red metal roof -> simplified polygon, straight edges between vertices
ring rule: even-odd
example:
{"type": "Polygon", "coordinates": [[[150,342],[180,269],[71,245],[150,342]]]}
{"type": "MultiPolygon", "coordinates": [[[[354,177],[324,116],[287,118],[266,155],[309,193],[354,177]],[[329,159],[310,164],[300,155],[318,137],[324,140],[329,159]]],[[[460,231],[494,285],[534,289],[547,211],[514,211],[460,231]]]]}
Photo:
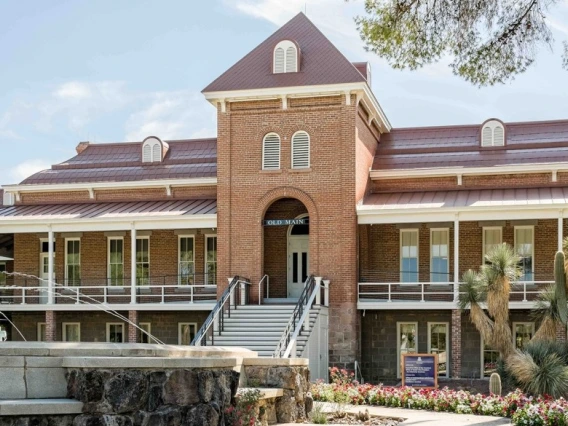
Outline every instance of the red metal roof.
{"type": "Polygon", "coordinates": [[[364,77],[303,13],[299,13],[292,19],[205,88],[202,92],[228,91],[267,88],[365,82],[364,77]],[[299,45],[301,53],[301,60],[299,72],[274,74],[272,68],[273,51],[276,44],[283,40],[293,40],[299,45]]]}
{"type": "Polygon", "coordinates": [[[382,135],[373,164],[373,170],[388,170],[422,168],[455,167],[481,167],[501,165],[558,162],[568,161],[568,119],[558,121],[513,123],[505,123],[506,131],[506,145],[502,147],[481,148],[479,136],[481,125],[392,129],[390,133],[382,135]]]}
{"type": "Polygon", "coordinates": [[[90,144],[81,152],[74,157],[62,163],[55,165],[50,169],[41,171],[25,179],[21,184],[52,184],[75,183],[112,182],[134,181],[139,180],[216,177],[216,139],[168,141],[169,149],[162,162],[156,163],[142,163],[142,143],[124,143],[90,144]]]}
{"type": "Polygon", "coordinates": [[[386,210],[411,209],[430,209],[461,208],[517,206],[558,204],[560,208],[568,202],[568,188],[556,187],[552,188],[504,189],[437,191],[390,193],[384,193],[372,194],[365,198],[363,205],[360,209],[386,210]]]}
{"type": "Polygon", "coordinates": [[[49,205],[19,205],[7,207],[0,209],[0,223],[18,220],[52,220],[71,219],[75,220],[86,219],[113,219],[164,216],[174,218],[185,216],[209,214],[216,214],[217,201],[213,199],[194,199],[192,200],[149,201],[140,202],[106,203],[65,204],[49,205]]]}

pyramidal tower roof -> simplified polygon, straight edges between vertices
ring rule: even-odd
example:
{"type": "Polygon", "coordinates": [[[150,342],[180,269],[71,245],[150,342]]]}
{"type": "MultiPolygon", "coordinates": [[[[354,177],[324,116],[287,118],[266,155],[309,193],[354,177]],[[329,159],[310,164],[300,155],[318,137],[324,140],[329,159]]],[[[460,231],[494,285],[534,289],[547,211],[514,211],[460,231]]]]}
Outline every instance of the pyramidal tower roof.
{"type": "Polygon", "coordinates": [[[333,84],[366,82],[365,78],[355,67],[322,33],[302,12],[293,18],[204,89],[203,93],[285,87],[325,85],[333,84]],[[299,71],[274,74],[272,68],[273,52],[276,45],[283,40],[290,40],[296,42],[301,51],[299,71]]]}

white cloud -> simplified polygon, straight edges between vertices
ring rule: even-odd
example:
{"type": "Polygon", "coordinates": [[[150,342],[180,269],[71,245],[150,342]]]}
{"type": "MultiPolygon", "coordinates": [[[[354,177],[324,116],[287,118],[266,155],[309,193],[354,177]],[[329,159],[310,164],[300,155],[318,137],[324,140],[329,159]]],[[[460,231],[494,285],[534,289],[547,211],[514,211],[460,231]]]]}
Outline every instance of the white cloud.
{"type": "Polygon", "coordinates": [[[72,99],[83,100],[91,97],[92,93],[89,84],[82,82],[69,82],[61,85],[53,92],[54,96],[58,98],[65,99],[72,99]]]}
{"type": "Polygon", "coordinates": [[[47,161],[43,159],[29,159],[31,160],[26,160],[9,169],[8,177],[12,179],[12,183],[18,183],[35,173],[46,169],[50,168],[51,164],[47,161]]]}

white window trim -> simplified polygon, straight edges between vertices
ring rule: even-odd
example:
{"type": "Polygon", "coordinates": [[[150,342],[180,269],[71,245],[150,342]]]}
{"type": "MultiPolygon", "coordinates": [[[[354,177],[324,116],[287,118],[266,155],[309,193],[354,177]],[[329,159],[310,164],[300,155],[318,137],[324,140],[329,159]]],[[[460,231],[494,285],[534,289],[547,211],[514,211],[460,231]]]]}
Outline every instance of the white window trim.
{"type": "Polygon", "coordinates": [[[505,146],[506,144],[505,136],[506,132],[503,123],[498,120],[489,120],[482,126],[481,133],[481,146],[486,147],[505,146]],[[495,145],[495,132],[496,128],[501,128],[503,133],[503,144],[495,145]],[[491,131],[491,138],[490,143],[483,143],[486,142],[483,137],[483,133],[486,128],[489,128],[491,131]]]}
{"type": "MultiPolygon", "coordinates": [[[[482,379],[490,376],[485,376],[484,373],[484,340],[482,335],[480,333],[480,378],[482,379]]],[[[490,349],[493,350],[491,351],[498,352],[497,350],[490,349]]]]}
{"type": "Polygon", "coordinates": [[[125,325],[124,323],[112,322],[107,322],[106,325],[106,342],[110,343],[110,328],[112,325],[116,325],[121,326],[122,330],[122,342],[120,343],[124,343],[125,341],[125,325]]]}
{"type": "Polygon", "coordinates": [[[289,40],[282,40],[274,47],[272,60],[273,62],[273,74],[282,74],[294,72],[298,72],[299,63],[298,58],[298,48],[296,44],[289,40]],[[287,52],[289,47],[293,47],[295,51],[296,64],[294,71],[287,71],[287,52]],[[276,73],[276,51],[278,48],[282,48],[284,52],[283,65],[283,71],[276,73]]]}
{"type": "Polygon", "coordinates": [[[178,322],[178,345],[182,345],[182,327],[185,325],[189,325],[189,326],[193,325],[195,330],[196,335],[198,331],[197,324],[196,322],[178,322]]]}
{"type": "Polygon", "coordinates": [[[79,322],[63,322],[62,325],[62,341],[67,342],[67,333],[66,326],[70,326],[69,325],[78,327],[78,331],[79,343],[81,340],[81,323],[79,322]]]}
{"type": "Polygon", "coordinates": [[[269,132],[263,137],[262,142],[262,170],[280,170],[281,168],[281,153],[282,145],[280,135],[274,132],[269,132]],[[267,168],[265,164],[265,149],[266,139],[268,136],[272,136],[272,135],[276,136],[278,139],[278,147],[279,145],[278,154],[278,167],[272,168],[267,168]]]}
{"type": "Polygon", "coordinates": [[[526,322],[520,321],[522,322],[513,322],[512,325],[513,345],[516,349],[516,336],[517,332],[516,331],[516,326],[519,325],[527,325],[531,326],[532,330],[532,335],[534,338],[535,330],[535,323],[533,322],[526,322]]]}
{"type": "Polygon", "coordinates": [[[191,262],[193,263],[194,277],[196,272],[195,265],[195,256],[196,242],[195,235],[191,234],[185,235],[182,234],[178,235],[178,286],[181,287],[187,287],[187,286],[181,283],[181,273],[180,269],[181,259],[181,239],[185,238],[189,238],[192,239],[193,249],[193,257],[191,262]]]}
{"type": "MultiPolygon", "coordinates": [[[[147,287],[151,285],[151,265],[150,240],[150,236],[137,236],[135,241],[142,240],[147,240],[148,242],[148,282],[145,284],[138,284],[138,277],[136,277],[137,285],[137,287],[147,287]]],[[[136,259],[136,270],[138,270],[137,266],[142,263],[137,261],[136,259]]],[[[124,256],[123,254],[123,258],[124,260],[124,256]]],[[[135,256],[136,258],[137,259],[137,256],[135,256]]]]}
{"type": "Polygon", "coordinates": [[[153,138],[150,138],[150,140],[144,142],[142,148],[142,162],[145,163],[149,163],[162,162],[163,160],[163,145],[157,140],[153,138]],[[144,161],[144,151],[146,146],[150,146],[150,161],[144,161]],[[159,146],[159,156],[158,158],[154,158],[154,149],[156,145],[159,146]]]}
{"type": "MultiPolygon", "coordinates": [[[[218,243],[217,234],[205,234],[204,237],[204,284],[206,285],[210,285],[208,284],[209,280],[208,278],[207,263],[208,263],[207,256],[207,242],[208,238],[216,238],[217,240],[216,247],[217,245],[217,256],[218,258],[218,243]]],[[[217,270],[217,258],[216,258],[215,262],[216,266],[216,272],[217,270]]],[[[217,284],[217,275],[216,277],[214,286],[215,285],[217,284]]]]}
{"type": "MultiPolygon", "coordinates": [[[[150,336],[151,334],[151,322],[141,322],[137,325],[142,329],[145,327],[143,326],[147,326],[147,329],[145,330],[150,336]]],[[[142,336],[146,336],[148,339],[149,343],[153,343],[153,339],[149,336],[146,335],[139,330],[137,330],[140,334],[142,338],[142,336]]]]}
{"type": "Polygon", "coordinates": [[[400,284],[413,285],[417,283],[406,283],[402,281],[403,277],[403,254],[402,256],[403,250],[402,251],[403,243],[403,239],[402,237],[404,233],[415,233],[417,237],[416,239],[417,243],[416,245],[417,251],[416,257],[417,261],[417,269],[416,273],[419,282],[420,278],[419,271],[420,273],[419,263],[420,256],[419,245],[419,229],[401,229],[399,233],[399,278],[400,284]]]}
{"type": "Polygon", "coordinates": [[[450,280],[450,264],[451,260],[450,253],[451,253],[450,246],[450,232],[449,228],[431,228],[430,231],[430,280],[433,284],[437,284],[442,285],[446,282],[436,282],[432,279],[433,259],[432,246],[433,240],[432,236],[433,232],[445,232],[447,237],[447,258],[448,258],[446,271],[447,281],[449,284],[450,280]]]}
{"type": "Polygon", "coordinates": [[[416,353],[418,353],[419,349],[418,345],[419,341],[418,336],[418,322],[408,322],[402,321],[397,323],[396,331],[397,333],[397,378],[401,378],[401,370],[402,358],[400,348],[401,344],[400,339],[400,335],[401,325],[405,324],[409,324],[415,326],[415,341],[416,353]]]}
{"type": "Polygon", "coordinates": [[[503,241],[503,230],[501,226],[490,226],[488,227],[482,227],[482,260],[481,264],[484,265],[485,263],[485,257],[486,253],[485,250],[486,246],[485,241],[486,238],[485,233],[486,230],[499,230],[500,236],[500,242],[502,245],[503,241]]]}
{"type": "Polygon", "coordinates": [[[111,237],[107,237],[107,281],[106,285],[109,287],[118,288],[123,288],[125,279],[124,277],[125,273],[125,254],[124,237],[120,236],[118,237],[115,236],[111,237]],[[117,285],[115,286],[111,284],[111,274],[110,251],[110,246],[112,240],[118,240],[122,241],[122,257],[123,279],[123,286],[117,285]]]}
{"type": "Polygon", "coordinates": [[[291,140],[290,138],[291,154],[290,159],[291,163],[290,165],[292,169],[297,170],[305,170],[310,168],[311,166],[311,137],[309,133],[307,131],[303,130],[298,130],[293,134],[291,140]],[[308,141],[308,162],[307,160],[308,165],[305,167],[294,167],[294,143],[293,143],[295,136],[299,133],[304,133],[307,135],[308,141]]]}
{"type": "MultiPolygon", "coordinates": [[[[79,266],[81,269],[81,253],[82,249],[81,244],[81,238],[65,238],[64,241],[65,246],[64,273],[64,281],[66,286],[68,286],[68,247],[67,243],[70,241],[78,241],[79,243],[79,266]]],[[[82,278],[81,276],[80,279],[82,278]]]]}
{"type": "Polygon", "coordinates": [[[535,258],[535,239],[534,226],[532,225],[526,225],[522,226],[515,226],[514,229],[514,248],[516,253],[517,241],[517,229],[530,229],[531,231],[532,244],[531,245],[532,251],[531,256],[532,260],[531,269],[531,273],[533,277],[533,281],[534,280],[535,258]]]}
{"type": "Polygon", "coordinates": [[[450,365],[450,346],[449,341],[450,327],[449,322],[428,322],[427,325],[428,334],[427,335],[427,347],[428,353],[432,353],[431,350],[431,330],[433,326],[438,325],[442,325],[446,326],[446,373],[444,377],[449,377],[450,365]]]}
{"type": "Polygon", "coordinates": [[[46,328],[46,323],[44,322],[38,322],[36,325],[36,335],[37,341],[44,341],[42,340],[41,339],[41,330],[42,326],[46,328]]]}
{"type": "MultiPolygon", "coordinates": [[[[39,266],[40,278],[43,273],[42,268],[43,270],[43,257],[49,257],[49,252],[43,252],[43,243],[49,243],[49,239],[47,238],[40,238],[39,243],[40,247],[39,248],[39,266]]],[[[56,280],[56,269],[55,264],[56,256],[56,252],[57,251],[53,250],[53,262],[54,268],[53,273],[53,277],[54,283],[56,280]]],[[[53,243],[53,246],[54,250],[56,246],[56,242],[54,237],[53,243]]],[[[47,282],[44,282],[44,285],[47,286],[47,282]]],[[[40,284],[41,286],[41,281],[40,284]]]]}

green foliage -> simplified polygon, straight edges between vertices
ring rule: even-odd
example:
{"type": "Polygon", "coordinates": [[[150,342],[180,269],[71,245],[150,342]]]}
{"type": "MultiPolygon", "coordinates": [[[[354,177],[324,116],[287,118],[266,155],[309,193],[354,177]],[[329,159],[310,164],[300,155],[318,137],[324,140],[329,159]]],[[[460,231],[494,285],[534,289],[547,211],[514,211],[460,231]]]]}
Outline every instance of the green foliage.
{"type": "Polygon", "coordinates": [[[532,319],[536,322],[543,323],[547,318],[555,322],[562,322],[562,318],[560,313],[556,290],[556,285],[550,283],[550,285],[542,289],[535,300],[535,305],[530,314],[532,319]]]}
{"type": "Polygon", "coordinates": [[[561,323],[566,324],[568,320],[568,311],[566,291],[565,254],[560,251],[556,253],[554,263],[555,292],[558,310],[558,318],[561,323]]]}
{"type": "Polygon", "coordinates": [[[502,388],[501,379],[500,375],[497,373],[492,373],[490,377],[489,388],[491,396],[492,395],[494,395],[501,396],[502,392],[502,388]]]}
{"type": "Polygon", "coordinates": [[[486,301],[487,294],[481,278],[474,270],[467,270],[462,277],[462,284],[460,287],[460,293],[458,297],[458,305],[461,310],[464,310],[473,304],[478,304],[486,301]]]}
{"type": "MultiPolygon", "coordinates": [[[[420,1],[398,0],[365,0],[366,16],[356,17],[356,23],[361,36],[368,50],[386,59],[393,68],[414,70],[438,61],[446,56],[451,58],[450,67],[453,73],[478,86],[486,86],[505,82],[524,72],[535,61],[537,53],[543,46],[551,46],[553,39],[545,18],[546,9],[558,0],[482,0],[478,1],[456,0],[428,0],[420,1]]],[[[564,67],[568,69],[568,46],[565,46],[564,67]]]]}
{"type": "Polygon", "coordinates": [[[489,289],[500,283],[501,279],[506,279],[510,281],[516,281],[521,274],[519,267],[520,257],[509,244],[504,243],[495,245],[485,256],[486,264],[482,265],[480,274],[483,280],[487,285],[489,289]]]}
{"type": "Polygon", "coordinates": [[[320,404],[315,404],[309,416],[310,421],[315,424],[328,424],[327,415],[324,411],[323,413],[322,407],[320,404]]]}

